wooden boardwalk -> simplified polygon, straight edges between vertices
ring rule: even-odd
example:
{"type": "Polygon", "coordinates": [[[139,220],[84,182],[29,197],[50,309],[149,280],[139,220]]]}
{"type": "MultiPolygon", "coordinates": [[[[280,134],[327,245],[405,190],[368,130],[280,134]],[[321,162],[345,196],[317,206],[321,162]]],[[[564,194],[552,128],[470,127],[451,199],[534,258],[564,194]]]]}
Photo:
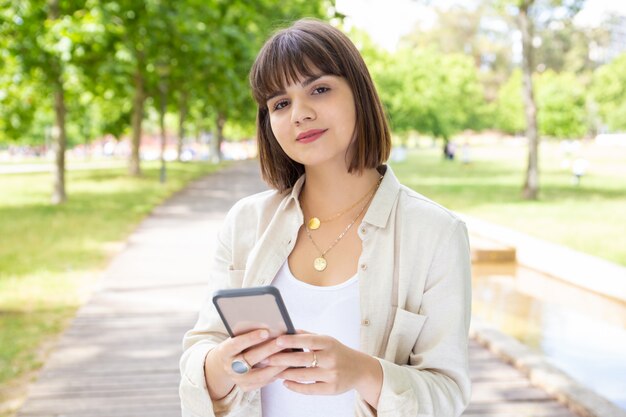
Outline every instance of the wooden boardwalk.
{"type": "MultiPolygon", "coordinates": [[[[30,389],[28,399],[18,413],[18,417],[174,417],[180,415],[178,392],[178,363],[183,333],[194,324],[199,306],[204,297],[205,281],[214,242],[212,238],[226,211],[236,199],[264,188],[259,179],[255,163],[243,163],[196,183],[155,211],[130,238],[126,247],[112,262],[106,272],[100,289],[81,310],[50,356],[38,380],[30,389]]],[[[539,389],[533,387],[519,371],[503,362],[476,342],[471,342],[471,374],[474,382],[472,401],[464,416],[539,417],[576,417],[573,413],[539,389]]]]}

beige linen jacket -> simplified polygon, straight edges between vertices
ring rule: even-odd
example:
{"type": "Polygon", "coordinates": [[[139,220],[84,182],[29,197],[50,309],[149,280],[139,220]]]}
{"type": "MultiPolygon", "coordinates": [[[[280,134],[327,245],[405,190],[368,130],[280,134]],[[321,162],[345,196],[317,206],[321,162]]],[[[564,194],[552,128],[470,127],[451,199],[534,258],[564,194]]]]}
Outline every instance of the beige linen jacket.
{"type": "MultiPolygon", "coordinates": [[[[363,245],[358,268],[361,313],[360,350],[378,358],[383,370],[383,383],[377,410],[373,409],[357,395],[354,416],[407,417],[428,416],[453,417],[461,415],[470,400],[470,380],[468,372],[468,331],[470,319],[471,281],[469,246],[465,224],[449,211],[401,184],[387,165],[377,168],[385,176],[357,231],[363,245]]],[[[210,295],[217,289],[269,285],[292,250],[304,218],[297,198],[304,181],[303,175],[289,192],[281,193],[271,190],[244,198],[232,207],[218,236],[218,245],[210,278],[210,295]]],[[[180,393],[184,417],[239,416],[261,417],[260,390],[245,393],[236,386],[225,398],[214,402],[209,398],[204,375],[204,363],[207,353],[228,336],[209,297],[201,310],[195,327],[184,335],[184,351],[180,363],[181,374],[180,393]]]]}

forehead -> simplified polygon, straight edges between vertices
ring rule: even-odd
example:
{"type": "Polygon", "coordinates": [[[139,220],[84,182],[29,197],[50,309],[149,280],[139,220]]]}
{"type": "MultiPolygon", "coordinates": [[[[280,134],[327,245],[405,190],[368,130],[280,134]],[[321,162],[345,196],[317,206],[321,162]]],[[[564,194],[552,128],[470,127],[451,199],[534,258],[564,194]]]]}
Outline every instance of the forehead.
{"type": "Polygon", "coordinates": [[[323,48],[316,44],[306,42],[301,39],[293,39],[288,36],[282,36],[269,43],[259,57],[252,79],[253,94],[258,103],[262,105],[278,92],[283,91],[290,85],[299,83],[313,76],[326,75],[344,76],[340,61],[328,48],[323,48]]]}
{"type": "Polygon", "coordinates": [[[268,76],[264,90],[264,96],[268,99],[280,92],[284,92],[289,87],[295,85],[300,85],[313,78],[318,78],[325,75],[332,75],[321,69],[309,62],[302,65],[284,65],[278,68],[270,74],[268,76]]]}

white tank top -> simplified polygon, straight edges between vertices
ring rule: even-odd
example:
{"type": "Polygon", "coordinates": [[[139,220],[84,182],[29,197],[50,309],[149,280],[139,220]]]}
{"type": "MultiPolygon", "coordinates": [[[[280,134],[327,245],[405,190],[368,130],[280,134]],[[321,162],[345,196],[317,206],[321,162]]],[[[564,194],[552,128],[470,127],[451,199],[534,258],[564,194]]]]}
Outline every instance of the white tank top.
{"type": "MultiPolygon", "coordinates": [[[[286,261],[271,284],[279,289],[295,328],[318,334],[331,336],[350,348],[359,350],[360,320],[360,310],[358,276],[356,275],[339,285],[322,287],[308,284],[297,279],[292,274],[286,261]]],[[[262,409],[262,417],[354,417],[355,390],[333,396],[300,394],[289,390],[282,385],[284,380],[280,379],[261,389],[262,409]]]]}

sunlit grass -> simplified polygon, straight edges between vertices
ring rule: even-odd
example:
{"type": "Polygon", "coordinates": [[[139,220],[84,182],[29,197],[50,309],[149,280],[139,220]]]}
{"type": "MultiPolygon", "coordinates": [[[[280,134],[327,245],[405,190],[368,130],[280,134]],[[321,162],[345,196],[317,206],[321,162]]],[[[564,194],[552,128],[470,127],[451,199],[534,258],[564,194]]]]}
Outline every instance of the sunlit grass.
{"type": "Polygon", "coordinates": [[[526,148],[522,146],[507,145],[474,145],[470,147],[471,157],[469,165],[458,160],[446,161],[441,158],[439,148],[419,148],[410,152],[407,161],[391,164],[403,183],[430,198],[453,210],[478,217],[621,264],[626,266],[626,235],[623,230],[626,220],[626,148],[610,147],[601,147],[591,144],[583,145],[578,151],[576,157],[583,157],[590,162],[588,172],[577,187],[573,183],[570,169],[561,166],[565,156],[556,142],[546,142],[540,148],[541,171],[540,178],[540,198],[536,202],[522,199],[521,190],[524,179],[526,156],[526,148]]]}
{"type": "Polygon", "coordinates": [[[12,380],[40,366],[41,356],[38,351],[42,343],[60,332],[90,292],[90,288],[111,255],[144,217],[156,206],[193,179],[217,170],[221,166],[201,163],[168,163],[167,184],[159,184],[158,163],[143,163],[144,176],[140,178],[128,178],[125,168],[73,171],[67,172],[67,192],[70,198],[64,206],[49,205],[52,180],[49,173],[0,175],[0,401],[3,401],[1,388],[10,384],[12,380]]]}

